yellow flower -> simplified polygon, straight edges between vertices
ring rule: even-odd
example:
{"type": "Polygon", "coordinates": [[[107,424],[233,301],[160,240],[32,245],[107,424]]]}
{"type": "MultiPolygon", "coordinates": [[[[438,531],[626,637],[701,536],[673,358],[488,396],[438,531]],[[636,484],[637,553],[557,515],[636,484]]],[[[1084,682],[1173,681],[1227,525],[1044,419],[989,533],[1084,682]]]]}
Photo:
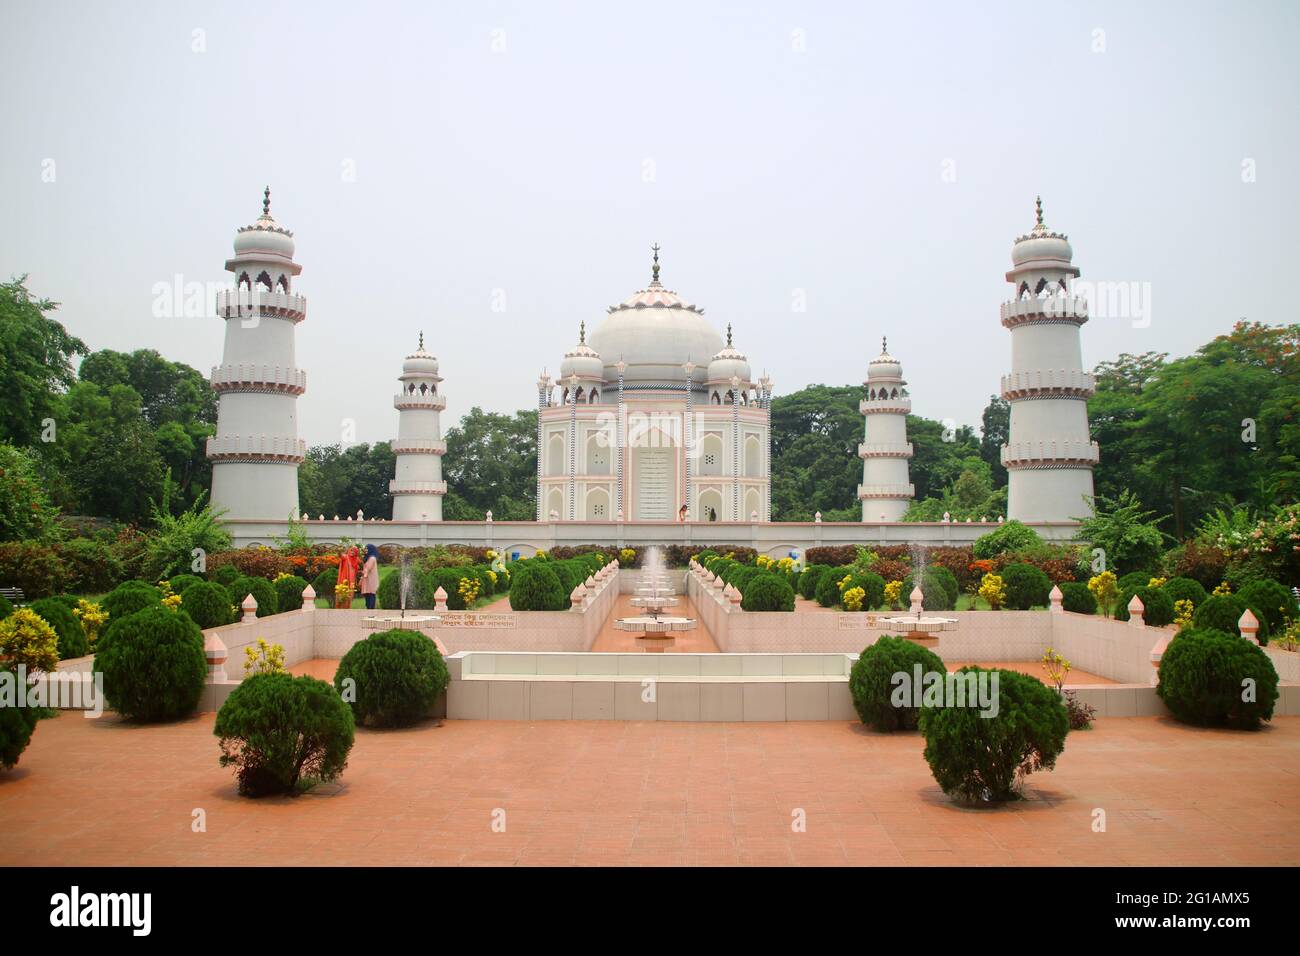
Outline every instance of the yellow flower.
{"type": "Polygon", "coordinates": [[[1161,587],[1168,579],[1164,577],[1152,577],[1149,581],[1147,586],[1152,589],[1161,587]]]}
{"type": "Polygon", "coordinates": [[[1189,599],[1181,599],[1174,602],[1175,618],[1174,623],[1180,630],[1187,627],[1191,626],[1194,614],[1194,602],[1189,599]]]}
{"type": "Polygon", "coordinates": [[[182,599],[180,595],[173,594],[169,594],[162,599],[162,604],[175,612],[182,604],[182,599]]]}
{"type": "Polygon", "coordinates": [[[1214,589],[1213,594],[1217,596],[1230,595],[1232,591],[1231,587],[1227,581],[1223,581],[1214,589]]]}
{"type": "Polygon", "coordinates": [[[887,604],[891,607],[897,605],[901,597],[901,592],[904,583],[900,580],[892,580],[885,585],[884,592],[884,597],[887,604]]]}
{"type": "Polygon", "coordinates": [[[861,611],[865,595],[865,590],[861,587],[853,587],[843,592],[843,602],[846,611],[861,611]]]}
{"type": "Polygon", "coordinates": [[[988,603],[991,609],[996,610],[1000,609],[1006,600],[1006,593],[1005,582],[1001,576],[991,573],[986,573],[982,578],[977,594],[988,603]]]}

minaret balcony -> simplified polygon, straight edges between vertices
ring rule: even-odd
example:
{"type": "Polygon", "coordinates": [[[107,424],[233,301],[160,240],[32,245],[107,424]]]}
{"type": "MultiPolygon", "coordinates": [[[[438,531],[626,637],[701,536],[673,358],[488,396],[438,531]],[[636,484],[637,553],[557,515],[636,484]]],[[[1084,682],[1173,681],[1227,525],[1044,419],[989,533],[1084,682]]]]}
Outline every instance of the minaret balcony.
{"type": "Polygon", "coordinates": [[[402,393],[395,396],[393,402],[395,408],[399,410],[411,409],[441,411],[446,408],[446,399],[442,395],[430,392],[424,393],[417,392],[411,393],[402,393]]]}
{"type": "Polygon", "coordinates": [[[1001,377],[1001,397],[1007,401],[1036,398],[1070,398],[1087,399],[1095,393],[1095,375],[1079,370],[1050,369],[1013,373],[1001,377]]]}
{"type": "Polygon", "coordinates": [[[306,388],[306,372],[300,369],[266,365],[237,364],[214,366],[211,373],[211,385],[216,392],[258,392],[302,395],[306,388]]]}
{"type": "Polygon", "coordinates": [[[446,442],[442,440],[426,439],[396,439],[390,445],[392,452],[397,455],[410,454],[420,454],[443,455],[446,451],[446,442]]]}
{"type": "Polygon", "coordinates": [[[265,435],[250,436],[230,435],[217,435],[206,440],[206,456],[212,460],[261,461],[300,463],[306,456],[306,442],[300,439],[265,435]]]}
{"type": "Polygon", "coordinates": [[[392,479],[389,483],[389,495],[432,495],[441,496],[447,494],[447,485],[445,481],[428,482],[424,481],[415,481],[392,479]]]}
{"type": "Polygon", "coordinates": [[[860,458],[913,458],[913,445],[909,442],[883,443],[871,443],[863,442],[858,445],[858,454],[860,458]]]}
{"type": "Polygon", "coordinates": [[[1009,469],[1020,468],[1089,467],[1099,463],[1099,447],[1096,441],[1053,441],[1030,441],[1012,442],[1002,446],[1000,454],[1001,463],[1009,469]]]}
{"type": "Polygon", "coordinates": [[[1081,325],[1088,321],[1088,303],[1084,297],[1072,295],[1053,295],[1041,297],[1033,297],[1004,302],[1001,307],[1001,324],[1009,329],[1025,324],[1037,322],[1068,322],[1081,325]]]}
{"type": "Polygon", "coordinates": [[[858,484],[858,499],[913,499],[915,495],[915,486],[911,483],[904,484],[884,484],[874,485],[858,484]]]}
{"type": "Polygon", "coordinates": [[[912,407],[910,398],[904,397],[897,398],[877,399],[864,399],[860,401],[859,409],[861,415],[878,414],[910,414],[912,407]]]}
{"type": "Polygon", "coordinates": [[[216,293],[216,311],[218,316],[225,319],[263,317],[286,319],[297,323],[305,319],[306,297],[285,292],[270,292],[260,289],[240,288],[216,293]]]}

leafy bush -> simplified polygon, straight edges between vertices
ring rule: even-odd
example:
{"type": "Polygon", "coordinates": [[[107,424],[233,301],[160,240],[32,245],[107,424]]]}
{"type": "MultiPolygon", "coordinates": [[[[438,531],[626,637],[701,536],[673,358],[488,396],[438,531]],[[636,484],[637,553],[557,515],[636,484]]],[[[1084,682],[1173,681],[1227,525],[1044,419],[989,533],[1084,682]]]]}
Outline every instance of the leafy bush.
{"type": "Polygon", "coordinates": [[[427,716],[430,709],[449,684],[449,672],[443,659],[433,641],[416,631],[395,629],[374,634],[354,645],[339,662],[333,685],[350,705],[357,724],[383,727],[409,725],[427,716]]]}
{"type": "Polygon", "coordinates": [[[144,567],[150,578],[158,579],[190,570],[196,551],[208,555],[215,555],[230,547],[231,537],[219,521],[224,511],[215,511],[203,501],[207,492],[200,493],[187,509],[178,514],[172,514],[169,499],[170,481],[164,485],[163,501],[159,504],[150,503],[154,528],[147,541],[144,567]]]}
{"type": "Polygon", "coordinates": [[[1007,592],[1006,606],[1012,609],[1025,610],[1048,604],[1051,583],[1045,572],[1031,565],[1023,563],[1013,563],[1002,569],[1001,573],[1007,592]]]}
{"type": "MultiPolygon", "coordinates": [[[[228,587],[234,585],[243,575],[234,562],[211,568],[209,575],[209,579],[228,587]]],[[[333,581],[328,592],[332,593],[333,581]]],[[[333,576],[337,577],[336,569],[333,576]]]]}
{"type": "Polygon", "coordinates": [[[235,604],[240,610],[241,615],[243,603],[246,597],[251,594],[257,603],[256,617],[261,618],[279,613],[276,592],[270,581],[262,578],[245,576],[237,580],[229,589],[235,604]]]}
{"type": "Polygon", "coordinates": [[[511,609],[520,611],[565,610],[569,605],[568,595],[554,571],[550,566],[551,562],[540,562],[524,564],[519,562],[524,565],[515,572],[510,592],[511,609]]]}
{"type": "MultiPolygon", "coordinates": [[[[39,708],[9,705],[0,707],[0,767],[7,770],[16,765],[22,753],[29,744],[39,717],[39,708]]],[[[0,666],[0,680],[13,681],[16,686],[17,674],[6,666],[0,666]]]]}
{"type": "Polygon", "coordinates": [[[153,604],[161,604],[161,594],[157,589],[142,582],[129,581],[122,584],[106,595],[102,602],[102,607],[109,615],[110,621],[131,615],[153,604]]]}
{"type": "Polygon", "coordinates": [[[251,796],[297,792],[301,781],[333,782],[344,771],[355,737],[352,711],[327,682],[306,676],[294,677],[284,674],[259,674],[246,679],[230,694],[218,714],[213,728],[221,749],[220,765],[235,767],[240,794],[251,796]]]}
{"type": "Polygon", "coordinates": [[[111,635],[106,633],[107,646],[99,647],[95,659],[95,670],[103,674],[104,692],[110,706],[124,716],[143,721],[171,720],[191,713],[200,699],[207,673],[202,634],[197,624],[185,613],[172,611],[159,604],[145,608],[110,626],[111,635]]]}
{"type": "Polygon", "coordinates": [[[308,586],[307,581],[295,575],[291,575],[278,578],[272,583],[276,596],[278,613],[301,610],[303,602],[302,593],[308,586]]]}
{"type": "Polygon", "coordinates": [[[127,575],[123,564],[109,543],[97,538],[74,538],[57,544],[56,552],[68,571],[67,588],[78,593],[103,593],[109,591],[127,575]]]}
{"type": "Polygon", "coordinates": [[[215,579],[221,568],[231,566],[235,568],[239,577],[253,577],[262,578],[268,581],[283,573],[293,573],[294,569],[293,562],[289,556],[279,551],[264,547],[250,547],[209,553],[207,560],[207,568],[210,576],[215,579]]]}
{"type": "Polygon", "coordinates": [[[1117,580],[1117,586],[1119,590],[1130,595],[1139,588],[1148,586],[1153,576],[1149,571],[1138,570],[1125,574],[1117,580]]]}
{"type": "Polygon", "coordinates": [[[46,597],[66,590],[71,576],[68,567],[58,556],[51,546],[33,541],[15,541],[0,544],[0,585],[20,588],[28,600],[46,597]]]}
{"type": "Polygon", "coordinates": [[[81,623],[66,603],[54,597],[49,597],[34,602],[28,607],[53,628],[58,638],[58,651],[60,660],[68,660],[84,656],[89,653],[88,643],[81,623]]]}
{"type": "Polygon", "coordinates": [[[1270,634],[1283,630],[1285,618],[1297,619],[1297,611],[1295,598],[1287,588],[1275,581],[1266,579],[1259,579],[1246,584],[1238,593],[1239,598],[1255,611],[1257,618],[1262,610],[1270,634]]]}
{"type": "Polygon", "coordinates": [[[12,604],[7,598],[0,596],[0,621],[7,617],[13,612],[14,608],[12,604]]]}
{"type": "MultiPolygon", "coordinates": [[[[441,587],[446,593],[447,609],[452,610],[466,610],[466,602],[461,590],[461,581],[467,578],[477,580],[472,568],[468,566],[461,567],[446,567],[435,569],[422,576],[422,587],[426,589],[430,607],[434,607],[437,588],[441,587]]],[[[565,562],[546,562],[553,569],[565,562]]],[[[569,591],[565,591],[566,606],[569,591]]],[[[408,596],[408,607],[411,607],[408,596]]],[[[568,573],[573,573],[571,568],[568,573]]]]}
{"type": "Polygon", "coordinates": [[[921,666],[922,676],[932,673],[946,675],[947,671],[941,659],[930,650],[902,637],[881,636],[875,643],[865,648],[852,666],[849,684],[855,707],[863,723],[881,731],[910,730],[917,728],[920,709],[907,703],[896,705],[893,699],[895,691],[894,674],[906,674],[909,682],[914,681],[916,664],[921,666]]]}
{"type": "Polygon", "coordinates": [[[1009,551],[1017,551],[1041,543],[1042,539],[1033,529],[1016,520],[1010,520],[1002,524],[999,528],[977,539],[972,546],[972,553],[975,559],[989,559],[1009,551]]]}
{"type": "Polygon", "coordinates": [[[1171,550],[1165,557],[1166,570],[1176,577],[1185,577],[1195,580],[1209,592],[1223,580],[1227,567],[1227,555],[1224,550],[1205,543],[1190,540],[1184,544],[1171,550]]]}
{"type": "Polygon", "coordinates": [[[742,592],[741,608],[745,611],[794,611],[795,595],[792,587],[783,575],[767,572],[761,572],[750,578],[742,592]]]}
{"type": "Polygon", "coordinates": [[[1270,659],[1261,648],[1229,632],[1201,627],[1183,630],[1170,642],[1159,664],[1158,694],[1176,718],[1189,723],[1255,729],[1263,722],[1271,719],[1278,694],[1278,676],[1270,659]]]}
{"type": "Polygon", "coordinates": [[[934,563],[925,568],[925,577],[934,579],[944,590],[948,597],[949,608],[954,608],[960,594],[960,590],[957,578],[948,568],[934,563]]]}
{"type": "Polygon", "coordinates": [[[174,594],[182,595],[187,588],[196,583],[203,583],[204,579],[196,575],[190,574],[180,574],[171,578],[168,583],[174,594]]]}
{"type": "MultiPolygon", "coordinates": [[[[921,588],[923,596],[923,608],[928,611],[954,610],[957,595],[955,577],[945,569],[935,566],[927,566],[922,573],[921,588]]],[[[904,607],[910,607],[911,593],[915,586],[914,574],[908,574],[903,580],[900,599],[904,607]]]]}
{"type": "Polygon", "coordinates": [[[1190,600],[1197,608],[1207,600],[1208,595],[1204,587],[1196,580],[1184,577],[1173,577],[1159,588],[1175,603],[1180,600],[1190,600]]]}
{"type": "Polygon", "coordinates": [[[1096,708],[1079,700],[1075,692],[1066,690],[1061,695],[1066,706],[1070,730],[1089,729],[1096,716],[1096,708]]]}
{"type": "Polygon", "coordinates": [[[815,596],[819,605],[823,607],[834,607],[839,605],[841,598],[839,583],[843,578],[849,574],[850,569],[845,567],[828,568],[821,576],[816,585],[815,596]]]}
{"type": "Polygon", "coordinates": [[[1259,623],[1259,628],[1256,638],[1262,644],[1266,644],[1270,633],[1266,616],[1263,611],[1247,604],[1239,594],[1210,595],[1202,605],[1195,608],[1193,622],[1196,629],[1205,629],[1216,630],[1240,636],[1239,621],[1245,610],[1249,607],[1259,623]]]}
{"type": "Polygon", "coordinates": [[[0,656],[6,659],[6,664],[16,667],[23,665],[29,673],[39,671],[50,673],[56,670],[59,659],[57,633],[45,620],[29,607],[16,609],[0,623],[0,656]]]}
{"type": "MultiPolygon", "coordinates": [[[[330,567],[322,570],[316,575],[312,582],[312,586],[318,598],[323,598],[332,601],[338,576],[337,568],[330,567]]],[[[379,592],[382,596],[383,590],[384,580],[381,580],[379,592]]],[[[380,600],[381,606],[386,608],[391,606],[383,602],[381,596],[380,600]]],[[[389,578],[399,578],[398,574],[391,574],[389,578]]]]}
{"type": "Polygon", "coordinates": [[[1097,602],[1087,585],[1081,582],[1067,582],[1058,585],[1062,593],[1062,606],[1064,610],[1084,614],[1096,614],[1098,610],[1097,602]]]}
{"type": "Polygon", "coordinates": [[[852,588],[860,588],[864,591],[861,609],[866,610],[877,608],[884,602],[885,581],[878,575],[867,571],[867,573],[852,573],[850,581],[841,592],[840,606],[844,606],[844,594],[852,588]]]}
{"type": "Polygon", "coordinates": [[[798,580],[798,589],[801,596],[810,601],[816,599],[816,589],[821,576],[830,568],[825,565],[807,565],[798,580]]]}
{"type": "MultiPolygon", "coordinates": [[[[984,717],[978,707],[923,707],[918,725],[927,743],[923,754],[943,792],[960,800],[975,802],[996,802],[1015,798],[1019,786],[1030,772],[1053,768],[1070,729],[1067,706],[1056,692],[1034,678],[1010,670],[994,670],[998,677],[998,714],[984,717]]],[[[978,667],[964,667],[958,673],[980,672],[978,667]]]]}
{"type": "Polygon", "coordinates": [[[1144,604],[1143,620],[1147,626],[1160,627],[1173,623],[1176,613],[1173,601],[1163,588],[1139,587],[1132,593],[1120,591],[1115,616],[1117,620],[1125,621],[1129,619],[1128,605],[1135,594],[1144,604]]]}
{"type": "Polygon", "coordinates": [[[201,629],[218,627],[234,622],[231,608],[232,602],[228,591],[217,583],[200,581],[187,588],[182,596],[182,608],[201,629]]]}

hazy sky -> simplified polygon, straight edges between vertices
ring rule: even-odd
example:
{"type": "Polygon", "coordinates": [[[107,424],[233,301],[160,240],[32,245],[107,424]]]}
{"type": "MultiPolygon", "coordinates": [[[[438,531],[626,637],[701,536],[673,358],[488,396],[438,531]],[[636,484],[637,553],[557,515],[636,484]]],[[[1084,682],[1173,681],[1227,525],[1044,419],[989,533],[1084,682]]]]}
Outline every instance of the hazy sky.
{"type": "Polygon", "coordinates": [[[1032,226],[1034,194],[1043,194],[1048,225],[1069,234],[1084,280],[1132,284],[1151,316],[1096,318],[1083,328],[1084,365],[1149,348],[1184,355],[1243,317],[1272,323],[1297,320],[1287,296],[1299,256],[1300,3],[928,4],[806,3],[73,3],[0,1],[0,200],[0,274],[31,273],[30,288],[64,303],[57,316],[92,348],[150,348],[206,371],[221,360],[222,324],[216,317],[153,316],[157,282],[224,283],[234,232],[259,214],[262,186],[272,185],[274,215],[295,234],[309,316],[297,329],[298,364],[309,372],[299,431],[311,444],[338,441],[341,418],[356,418],[358,441],[395,436],[394,379],[420,328],[441,362],[448,402],[444,429],[475,405],[502,412],[535,405],[539,370],[555,371],[578,329],[649,281],[649,243],[661,243],[664,283],[703,307],[785,394],[808,384],[860,382],[885,333],[910,382],[917,414],[974,424],[1010,362],[1010,335],[997,321],[1012,240],[1032,226]]]}

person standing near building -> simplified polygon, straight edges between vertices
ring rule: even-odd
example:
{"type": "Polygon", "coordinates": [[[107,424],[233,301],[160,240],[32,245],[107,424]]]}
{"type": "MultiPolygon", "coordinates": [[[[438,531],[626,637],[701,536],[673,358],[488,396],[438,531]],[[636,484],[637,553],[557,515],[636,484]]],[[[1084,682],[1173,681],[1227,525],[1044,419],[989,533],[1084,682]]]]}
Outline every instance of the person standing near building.
{"type": "Polygon", "coordinates": [[[378,562],[378,550],[374,544],[367,544],[365,561],[360,576],[360,589],[365,601],[366,609],[375,610],[377,589],[379,585],[378,562]]]}

